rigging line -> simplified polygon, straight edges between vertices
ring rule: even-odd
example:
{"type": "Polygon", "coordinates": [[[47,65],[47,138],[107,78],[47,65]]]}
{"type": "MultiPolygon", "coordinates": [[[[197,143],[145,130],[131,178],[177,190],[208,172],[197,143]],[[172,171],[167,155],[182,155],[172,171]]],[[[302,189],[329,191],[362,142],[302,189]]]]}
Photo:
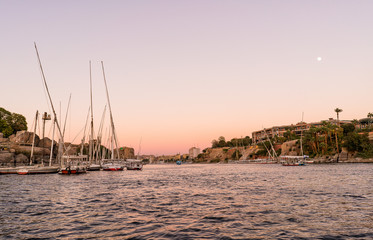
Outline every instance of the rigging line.
{"type": "Polygon", "coordinates": [[[74,138],[69,144],[69,145],[66,149],[65,153],[62,155],[65,155],[70,149],[73,144],[73,143],[75,140],[80,134],[84,129],[84,126],[77,134],[74,138]]]}
{"type": "MultiPolygon", "coordinates": [[[[33,121],[31,129],[34,129],[34,124],[36,124],[35,120],[35,116],[33,119],[33,121]]],[[[36,134],[35,132],[34,134],[36,134]]]]}
{"type": "Polygon", "coordinates": [[[87,115],[86,120],[84,131],[82,141],[81,151],[81,155],[83,154],[83,150],[86,134],[86,130],[89,116],[90,108],[91,107],[89,107],[87,115]]]}
{"type": "MultiPolygon", "coordinates": [[[[47,136],[48,138],[51,134],[51,132],[53,128],[53,124],[51,124],[50,128],[49,126],[49,131],[47,136]]],[[[52,120],[52,122],[53,122],[53,121],[52,120]]],[[[52,139],[51,138],[51,140],[52,140],[52,139]]]]}
{"type": "Polygon", "coordinates": [[[39,136],[39,140],[41,140],[41,138],[40,135],[41,137],[40,130],[40,124],[41,126],[40,122],[40,120],[41,122],[40,117],[38,117],[38,125],[37,123],[38,134],[37,135],[39,136]]]}
{"type": "MultiPolygon", "coordinates": [[[[110,101],[109,96],[106,80],[106,78],[105,74],[103,61],[101,61],[102,68],[104,80],[105,85],[106,89],[106,92],[107,98],[110,114],[111,123],[112,127],[112,133],[113,139],[115,142],[117,152],[117,156],[119,160],[119,152],[117,138],[115,129],[114,124],[112,113],[110,101]]],[[[114,154],[113,155],[114,157],[114,154]]]]}
{"type": "Polygon", "coordinates": [[[71,96],[71,92],[70,94],[68,104],[66,113],[64,122],[63,133],[62,131],[63,134],[63,138],[65,135],[65,131],[67,119],[70,106],[71,96]]]}
{"type": "Polygon", "coordinates": [[[44,86],[43,78],[43,74],[41,69],[39,67],[40,79],[42,83],[43,92],[45,97],[45,99],[47,103],[47,105],[46,103],[49,112],[51,112],[50,106],[49,106],[48,102],[49,102],[46,90],[44,86]]]}

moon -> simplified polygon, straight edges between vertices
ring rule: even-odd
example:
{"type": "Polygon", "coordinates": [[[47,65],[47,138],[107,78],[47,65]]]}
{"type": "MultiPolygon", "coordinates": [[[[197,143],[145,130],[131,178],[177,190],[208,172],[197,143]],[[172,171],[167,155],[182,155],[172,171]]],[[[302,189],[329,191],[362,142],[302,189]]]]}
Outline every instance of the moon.
{"type": "Polygon", "coordinates": [[[320,61],[318,62],[322,61],[322,57],[317,57],[317,61],[320,61]]]}

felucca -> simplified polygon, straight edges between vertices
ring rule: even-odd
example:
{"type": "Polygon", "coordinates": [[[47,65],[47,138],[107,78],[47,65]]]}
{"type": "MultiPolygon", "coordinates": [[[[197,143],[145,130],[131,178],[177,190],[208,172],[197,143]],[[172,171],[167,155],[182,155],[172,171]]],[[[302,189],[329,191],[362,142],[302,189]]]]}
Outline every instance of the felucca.
{"type": "Polygon", "coordinates": [[[103,170],[106,171],[123,171],[124,167],[124,160],[119,158],[119,152],[116,133],[113,119],[109,96],[106,79],[103,62],[101,61],[102,68],[104,81],[106,90],[107,100],[109,108],[110,118],[111,132],[110,136],[111,154],[111,158],[109,159],[103,159],[103,170]],[[117,156],[115,158],[114,149],[114,145],[115,143],[117,156]]]}

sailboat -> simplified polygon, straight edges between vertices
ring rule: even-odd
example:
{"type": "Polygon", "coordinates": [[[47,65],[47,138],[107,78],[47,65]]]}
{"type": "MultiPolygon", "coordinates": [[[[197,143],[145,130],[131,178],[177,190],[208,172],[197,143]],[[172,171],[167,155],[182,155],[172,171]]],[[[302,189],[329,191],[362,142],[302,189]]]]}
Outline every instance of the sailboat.
{"type": "MultiPolygon", "coordinates": [[[[60,170],[58,166],[52,166],[52,161],[53,145],[53,141],[52,139],[51,150],[49,161],[49,166],[44,166],[44,159],[43,161],[44,154],[42,155],[41,164],[39,165],[32,165],[33,163],[32,156],[33,158],[33,152],[35,140],[35,135],[37,123],[38,116],[39,114],[37,110],[36,115],[35,122],[35,126],[33,136],[33,140],[30,158],[30,166],[21,167],[17,170],[17,174],[21,175],[34,174],[41,174],[56,173],[60,170]]],[[[44,140],[45,121],[51,119],[49,115],[45,112],[43,115],[43,138],[44,140]]],[[[55,125],[53,125],[53,134],[52,138],[53,140],[54,136],[54,129],[55,125]]],[[[43,147],[43,153],[44,151],[44,146],[43,147]]],[[[44,145],[44,141],[43,144],[44,145]]]]}
{"type": "MultiPolygon", "coordinates": [[[[50,158],[49,162],[49,166],[44,166],[43,158],[41,165],[24,167],[18,170],[17,173],[22,175],[31,174],[57,173],[59,171],[60,167],[51,166],[52,155],[53,149],[53,143],[52,141],[50,158]]],[[[54,136],[54,127],[57,126],[58,131],[60,134],[60,142],[64,143],[63,142],[63,136],[57,120],[57,117],[53,104],[49,91],[46,81],[45,75],[42,66],[41,62],[37,48],[36,43],[34,43],[39,65],[41,72],[44,85],[46,91],[48,96],[49,102],[51,105],[54,116],[53,134],[54,136]]],[[[44,113],[43,118],[43,137],[44,139],[44,135],[45,121],[51,119],[50,115],[47,115],[47,113],[44,113]]],[[[32,165],[32,157],[34,144],[34,140],[33,141],[33,145],[31,154],[30,159],[30,165],[32,165]]],[[[36,126],[36,122],[35,120],[34,138],[35,139],[36,126]]],[[[38,113],[37,111],[36,118],[38,117],[38,113]]],[[[54,137],[53,135],[52,140],[54,137]]]]}
{"type": "MultiPolygon", "coordinates": [[[[299,156],[281,156],[281,164],[284,166],[305,166],[305,159],[309,157],[303,154],[303,147],[302,140],[303,130],[301,129],[300,147],[301,151],[301,155],[299,156]]],[[[303,112],[302,114],[302,124],[303,122],[303,112]]]]}
{"type": "MultiPolygon", "coordinates": [[[[93,116],[93,112],[92,93],[92,82],[91,65],[91,61],[89,62],[90,78],[90,107],[91,119],[90,126],[89,145],[89,155],[88,153],[89,159],[89,165],[87,168],[88,171],[100,171],[101,169],[101,164],[97,163],[98,159],[97,155],[95,158],[95,149],[94,131],[93,116]]],[[[95,143],[98,144],[98,142],[95,143]]]]}
{"type": "MultiPolygon", "coordinates": [[[[45,89],[47,93],[50,105],[52,109],[54,117],[54,122],[57,128],[59,135],[59,149],[58,153],[57,158],[60,164],[60,169],[59,174],[71,174],[86,173],[86,164],[84,160],[84,156],[72,156],[66,155],[67,151],[64,141],[64,135],[61,130],[60,126],[57,119],[57,115],[50,95],[45,76],[37,48],[36,43],[34,43],[35,48],[40,68],[45,89]]],[[[70,98],[69,102],[68,109],[70,104],[70,98]]],[[[66,117],[67,119],[67,112],[66,117]]],[[[71,94],[70,97],[71,99],[71,94]]],[[[66,119],[65,122],[66,124],[66,119]]]]}
{"type": "MultiPolygon", "coordinates": [[[[0,168],[0,174],[18,174],[22,175],[31,174],[38,174],[57,173],[59,169],[59,167],[57,166],[52,166],[51,163],[51,157],[49,161],[49,166],[44,166],[44,162],[43,162],[39,165],[34,165],[33,160],[33,152],[35,143],[35,139],[37,123],[39,113],[40,112],[36,111],[35,122],[34,128],[32,145],[31,149],[30,162],[28,166],[8,167],[4,168],[0,168]]],[[[53,151],[53,143],[52,141],[51,151],[53,151]]]]}
{"type": "Polygon", "coordinates": [[[119,158],[119,151],[117,142],[117,138],[114,123],[112,113],[109,96],[106,79],[103,62],[101,61],[102,68],[104,81],[105,85],[108,104],[110,116],[111,133],[110,136],[111,154],[111,158],[109,159],[104,159],[102,160],[103,164],[102,166],[104,171],[123,171],[124,167],[124,160],[119,158]],[[117,156],[115,159],[114,147],[114,143],[116,147],[116,150],[117,156]]]}
{"type": "MultiPolygon", "coordinates": [[[[126,162],[126,169],[129,170],[142,170],[143,166],[142,160],[140,158],[141,140],[140,139],[139,149],[137,155],[137,159],[127,159],[126,162]]],[[[182,163],[180,162],[181,163],[177,165],[179,165],[182,163]]]]}

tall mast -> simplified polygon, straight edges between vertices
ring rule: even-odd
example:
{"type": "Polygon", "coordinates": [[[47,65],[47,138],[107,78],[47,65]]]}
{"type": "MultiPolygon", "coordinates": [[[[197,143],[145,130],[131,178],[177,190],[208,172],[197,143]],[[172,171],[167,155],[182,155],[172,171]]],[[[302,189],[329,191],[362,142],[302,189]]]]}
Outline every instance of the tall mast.
{"type": "Polygon", "coordinates": [[[302,124],[303,126],[303,120],[304,112],[302,112],[302,118],[301,127],[301,131],[300,146],[301,156],[303,157],[304,156],[302,142],[303,128],[302,124]]]}
{"type": "Polygon", "coordinates": [[[49,166],[53,165],[52,164],[53,151],[54,143],[55,126],[56,119],[54,119],[53,122],[53,127],[52,140],[50,153],[49,166]]]}
{"type": "Polygon", "coordinates": [[[93,109],[92,92],[92,82],[91,65],[91,61],[89,61],[90,80],[90,104],[91,114],[91,118],[90,131],[91,129],[89,140],[89,159],[90,163],[92,162],[94,155],[94,145],[93,147],[94,141],[94,133],[93,116],[93,109]]]}
{"type": "Polygon", "coordinates": [[[98,160],[102,159],[101,146],[102,133],[104,121],[104,119],[106,111],[106,104],[102,115],[102,116],[98,131],[97,136],[97,143],[95,147],[95,151],[96,159],[98,160]]]}
{"type": "MultiPolygon", "coordinates": [[[[102,68],[103,74],[106,90],[107,99],[110,113],[111,126],[112,130],[112,149],[113,147],[113,140],[115,143],[116,148],[117,152],[117,156],[119,160],[119,151],[117,143],[117,139],[115,130],[113,118],[112,113],[110,102],[108,90],[106,80],[105,74],[103,61],[101,61],[102,68]]],[[[112,158],[114,158],[114,151],[112,151],[112,158]]]]}
{"type": "Polygon", "coordinates": [[[46,81],[45,75],[43,69],[39,54],[37,48],[36,43],[34,43],[35,48],[39,64],[42,75],[44,85],[47,92],[48,96],[51,106],[54,116],[56,120],[56,124],[58,131],[60,135],[60,138],[62,142],[62,144],[64,144],[63,137],[59,124],[57,120],[57,116],[49,91],[46,81]]]}
{"type": "Polygon", "coordinates": [[[35,140],[36,130],[38,118],[38,110],[36,113],[35,120],[35,124],[34,128],[33,139],[31,151],[30,158],[30,165],[32,165],[32,161],[34,146],[35,140]]]}
{"type": "Polygon", "coordinates": [[[85,142],[86,131],[88,120],[90,109],[89,107],[87,116],[86,121],[86,122],[84,130],[84,132],[81,145],[80,154],[81,155],[83,155],[84,142],[85,142]]]}

